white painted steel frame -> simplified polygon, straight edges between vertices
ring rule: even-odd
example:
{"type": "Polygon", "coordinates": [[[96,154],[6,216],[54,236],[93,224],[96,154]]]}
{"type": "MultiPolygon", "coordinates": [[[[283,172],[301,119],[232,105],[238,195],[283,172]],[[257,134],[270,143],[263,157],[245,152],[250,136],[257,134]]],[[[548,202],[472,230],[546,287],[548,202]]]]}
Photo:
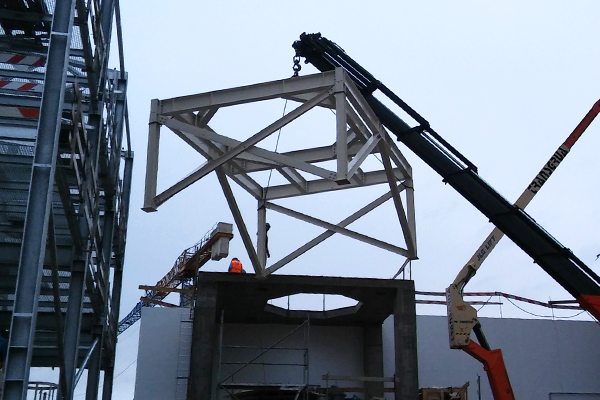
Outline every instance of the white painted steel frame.
{"type": "Polygon", "coordinates": [[[341,68],[330,72],[163,100],[151,100],[144,211],[151,212],[175,195],[212,172],[216,173],[256,274],[264,276],[274,272],[335,233],[339,233],[395,253],[410,259],[417,259],[414,201],[411,167],[353,83],[341,68]],[[390,191],[336,225],[272,203],[273,200],[367,186],[388,183],[390,191]],[[300,106],[242,142],[215,132],[208,124],[220,108],[278,98],[300,102],[300,106]],[[258,147],[259,143],[317,106],[335,110],[335,140],[332,145],[279,153],[258,147]],[[267,210],[276,211],[323,228],[327,231],[266,268],[266,232],[267,210]],[[161,126],[166,127],[205,158],[206,162],[161,193],[157,193],[161,126]],[[394,202],[406,249],[350,230],[345,227],[390,199],[394,202]],[[258,239],[255,248],[228,181],[228,177],[257,200],[258,239]],[[253,172],[268,171],[280,173],[287,183],[264,188],[250,176],[253,172]],[[382,169],[363,171],[360,167],[370,155],[381,156],[382,169]],[[316,164],[334,160],[335,171],[316,164]]]}

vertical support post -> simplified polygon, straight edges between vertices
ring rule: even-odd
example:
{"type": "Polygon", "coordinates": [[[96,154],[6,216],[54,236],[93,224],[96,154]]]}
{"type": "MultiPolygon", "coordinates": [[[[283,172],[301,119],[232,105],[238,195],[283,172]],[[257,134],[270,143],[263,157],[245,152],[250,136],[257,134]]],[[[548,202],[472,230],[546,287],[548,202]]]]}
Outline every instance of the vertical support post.
{"type": "Polygon", "coordinates": [[[347,138],[347,108],[344,78],[344,70],[341,68],[336,68],[335,73],[335,92],[336,114],[336,146],[337,168],[337,177],[336,182],[339,184],[349,184],[348,175],[348,161],[347,138]]]}
{"type": "Polygon", "coordinates": [[[100,27],[102,31],[102,37],[104,41],[102,44],[102,49],[103,53],[101,56],[102,61],[100,79],[100,88],[104,88],[107,77],[107,73],[111,39],[112,33],[112,23],[114,14],[115,4],[114,5],[115,0],[101,0],[100,11],[100,27]]]}
{"type": "MultiPolygon", "coordinates": [[[[377,326],[363,326],[363,342],[364,376],[371,377],[383,377],[384,373],[383,366],[383,350],[382,327],[381,325],[377,326]]],[[[383,382],[365,382],[365,399],[369,399],[373,397],[382,398],[384,397],[384,387],[383,382]]]]}
{"type": "Polygon", "coordinates": [[[418,371],[417,348],[416,312],[414,285],[410,290],[397,288],[394,310],[394,331],[395,353],[395,400],[413,400],[418,398],[418,371]]]}
{"type": "Polygon", "coordinates": [[[61,396],[71,400],[73,397],[75,372],[77,367],[80,332],[84,294],[88,260],[86,256],[85,259],[76,259],[72,261],[70,288],[69,289],[69,299],[66,316],[65,325],[65,364],[66,386],[66,393],[60,393],[61,396]]]}
{"type": "Polygon", "coordinates": [[[265,200],[258,200],[258,228],[257,249],[258,259],[261,265],[262,270],[266,267],[267,258],[266,253],[267,240],[266,235],[267,235],[266,226],[266,213],[265,200]]]}
{"type": "MultiPolygon", "coordinates": [[[[86,389],[86,400],[93,400],[97,399],[98,395],[99,382],[101,362],[102,348],[102,334],[97,333],[92,336],[98,341],[98,345],[94,348],[90,355],[87,368],[88,369],[86,389]]],[[[100,329],[99,325],[96,329],[100,329]]]]}
{"type": "Polygon", "coordinates": [[[15,297],[8,348],[5,377],[4,400],[26,399],[31,363],[43,264],[44,260],[50,207],[53,189],[61,118],[74,14],[74,0],[56,2],[52,23],[38,127],[37,137],[28,197],[27,208],[16,286],[15,297]]]}
{"type": "Polygon", "coordinates": [[[191,353],[190,373],[187,399],[211,399],[214,386],[213,381],[214,348],[217,336],[216,311],[217,291],[217,286],[213,283],[206,283],[199,281],[197,285],[196,300],[196,306],[194,311],[193,334],[193,338],[191,353]]]}
{"type": "MultiPolygon", "coordinates": [[[[120,310],[120,304],[122,287],[123,267],[123,261],[125,250],[128,217],[131,194],[131,188],[133,164],[133,155],[125,158],[125,164],[123,178],[123,187],[121,201],[121,217],[119,226],[121,241],[115,250],[114,259],[114,268],[113,287],[111,301],[111,307],[109,319],[110,323],[109,330],[111,337],[110,343],[116,348],[117,340],[118,319],[120,310]]],[[[104,372],[104,378],[102,400],[111,400],[112,394],[114,375],[114,354],[115,348],[112,351],[111,363],[104,372]]]]}
{"type": "Polygon", "coordinates": [[[100,323],[94,336],[99,339],[99,344],[92,355],[88,370],[88,376],[86,395],[86,400],[97,400],[101,366],[106,339],[107,329],[109,321],[109,281],[111,262],[113,251],[113,242],[117,212],[118,185],[124,122],[126,91],[126,79],[118,78],[115,74],[113,78],[116,82],[117,91],[115,113],[115,124],[109,128],[109,134],[114,140],[115,145],[111,150],[111,155],[109,161],[109,177],[107,181],[109,187],[105,187],[105,209],[102,233],[102,257],[103,263],[100,267],[102,272],[103,286],[99,289],[104,292],[101,298],[105,300],[101,307],[100,323]]]}
{"type": "Polygon", "coordinates": [[[64,325],[62,317],[62,313],[60,295],[58,261],[57,253],[55,232],[53,212],[51,208],[48,231],[48,245],[50,253],[50,259],[52,270],[52,277],[53,297],[56,326],[57,346],[59,365],[59,384],[61,389],[61,393],[66,393],[65,357],[64,348],[64,325]]]}
{"type": "Polygon", "coordinates": [[[156,205],[154,199],[156,197],[159,154],[160,128],[161,126],[158,115],[160,105],[158,99],[153,99],[151,102],[151,110],[149,124],[149,130],[147,154],[147,163],[146,170],[144,203],[143,210],[146,211],[156,211],[156,205]]]}
{"type": "Polygon", "coordinates": [[[412,247],[407,247],[411,253],[409,259],[417,259],[417,251],[416,228],[416,222],[414,200],[414,195],[413,178],[405,179],[404,185],[406,188],[406,200],[407,205],[406,208],[406,212],[408,220],[409,229],[412,233],[412,247]]]}

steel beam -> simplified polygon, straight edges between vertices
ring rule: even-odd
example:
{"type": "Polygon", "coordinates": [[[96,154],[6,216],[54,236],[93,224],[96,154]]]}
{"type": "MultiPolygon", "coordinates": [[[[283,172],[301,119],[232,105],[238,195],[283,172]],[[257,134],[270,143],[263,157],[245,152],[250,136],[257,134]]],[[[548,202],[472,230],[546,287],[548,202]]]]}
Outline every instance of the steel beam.
{"type": "Polygon", "coordinates": [[[74,11],[74,0],[65,0],[56,3],[51,30],[38,129],[27,207],[15,297],[6,365],[4,395],[5,400],[27,399],[27,391],[36,324],[38,295],[40,291],[42,271],[45,254],[46,239],[56,163],[59,133],[73,23],[74,11]]]}
{"type": "Polygon", "coordinates": [[[161,107],[160,114],[167,116],[174,115],[199,110],[205,108],[217,108],[277,98],[287,95],[291,95],[299,93],[320,92],[324,90],[328,90],[334,83],[334,71],[300,77],[252,85],[243,87],[174,98],[162,100],[160,101],[161,107]]]}
{"type": "Polygon", "coordinates": [[[158,113],[159,111],[159,100],[152,100],[151,105],[151,111],[149,123],[149,130],[147,156],[146,176],[145,181],[144,203],[143,210],[147,212],[156,210],[158,206],[155,201],[157,186],[159,150],[160,136],[160,126],[158,113]]]}
{"type": "Polygon", "coordinates": [[[222,169],[223,168],[217,168],[216,173],[233,216],[243,241],[244,245],[249,256],[255,273],[259,276],[264,276],[264,270],[256,252],[242,216],[226,176],[222,169]]]}
{"type": "MultiPolygon", "coordinates": [[[[266,200],[273,200],[294,197],[309,194],[314,194],[360,187],[364,187],[378,184],[387,183],[388,179],[385,171],[375,171],[371,172],[365,172],[362,180],[357,183],[354,181],[347,185],[340,185],[328,179],[324,179],[308,181],[306,185],[306,192],[299,191],[294,185],[279,185],[270,187],[266,196],[266,200]]],[[[406,179],[400,172],[400,170],[394,169],[393,172],[398,181],[406,179]]]]}

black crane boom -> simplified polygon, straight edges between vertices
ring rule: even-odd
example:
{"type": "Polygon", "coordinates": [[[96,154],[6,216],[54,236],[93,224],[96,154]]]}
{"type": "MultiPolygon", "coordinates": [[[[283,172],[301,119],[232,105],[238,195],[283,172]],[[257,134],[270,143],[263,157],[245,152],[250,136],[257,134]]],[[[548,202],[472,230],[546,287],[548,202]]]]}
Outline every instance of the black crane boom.
{"type": "MultiPolygon", "coordinates": [[[[322,72],[341,67],[348,73],[384,126],[418,156],[442,176],[444,181],[448,183],[487,217],[574,297],[578,299],[582,296],[600,296],[600,277],[540,226],[523,210],[514,206],[479,176],[475,166],[435,132],[427,121],[372,75],[347,55],[342,48],[318,34],[304,34],[293,45],[297,56],[303,57],[322,72]],[[417,122],[417,126],[411,127],[374,96],[376,90],[386,96],[417,122]]],[[[598,313],[591,312],[597,317],[598,313]]]]}

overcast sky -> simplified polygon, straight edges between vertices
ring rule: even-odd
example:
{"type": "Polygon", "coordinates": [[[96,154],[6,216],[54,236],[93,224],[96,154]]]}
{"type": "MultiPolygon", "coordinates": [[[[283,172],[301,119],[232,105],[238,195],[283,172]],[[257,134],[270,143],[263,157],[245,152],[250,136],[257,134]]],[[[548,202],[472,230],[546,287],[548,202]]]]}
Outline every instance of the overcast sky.
{"type": "MultiPolygon", "coordinates": [[[[203,179],[150,214],[142,213],[149,107],[151,98],[161,99],[287,78],[292,74],[293,43],[302,32],[319,32],[345,49],[347,53],[426,118],[435,130],[479,168],[480,175],[510,201],[514,201],[600,96],[598,38],[599,1],[371,1],[367,2],[283,1],[228,1],[218,2],[149,0],[142,3],[121,1],[126,67],[129,74],[128,97],[135,165],[121,314],[127,314],[142,294],[137,285],[156,283],[172,266],[179,253],[199,240],[217,221],[234,222],[214,175],[203,179]]],[[[411,264],[417,291],[444,291],[492,228],[486,218],[405,147],[398,145],[413,167],[419,260],[411,264]]],[[[596,120],[527,210],[532,217],[594,270],[600,271],[598,225],[600,121],[596,120]]],[[[503,240],[468,286],[466,291],[501,291],[542,301],[566,299],[570,296],[509,239],[503,240]]],[[[345,238],[333,238],[282,269],[279,273],[390,278],[404,261],[401,257],[345,238]]],[[[165,182],[185,175],[204,161],[163,127],[160,178],[165,182]]],[[[373,188],[315,203],[308,197],[294,204],[315,211],[319,217],[334,223],[378,196],[384,189],[373,188]]],[[[119,338],[114,399],[132,399],[139,323],[119,338]]],[[[271,261],[281,259],[297,231],[286,219],[269,212],[271,261]]],[[[242,111],[214,128],[223,135],[244,139],[260,130],[256,117],[242,111]]],[[[386,213],[392,210],[388,207],[360,226],[375,237],[394,241],[400,229],[386,213]]],[[[481,316],[529,318],[527,314],[505,301],[503,307],[487,306],[480,311],[481,316]]],[[[245,210],[251,234],[256,229],[256,201],[236,189],[240,206],[245,210]]],[[[291,134],[283,128],[279,148],[292,147],[305,139],[302,132],[291,134]]],[[[251,266],[236,229],[230,253],[251,266]]],[[[283,110],[283,102],[262,116],[270,123],[279,117],[283,110]]],[[[205,270],[225,271],[229,260],[207,263],[205,270]]],[[[445,314],[445,307],[418,307],[418,313],[445,314]]],[[[551,316],[550,310],[519,305],[529,312],[551,316]]],[[[303,64],[302,75],[318,72],[313,66],[303,64]]]]}

